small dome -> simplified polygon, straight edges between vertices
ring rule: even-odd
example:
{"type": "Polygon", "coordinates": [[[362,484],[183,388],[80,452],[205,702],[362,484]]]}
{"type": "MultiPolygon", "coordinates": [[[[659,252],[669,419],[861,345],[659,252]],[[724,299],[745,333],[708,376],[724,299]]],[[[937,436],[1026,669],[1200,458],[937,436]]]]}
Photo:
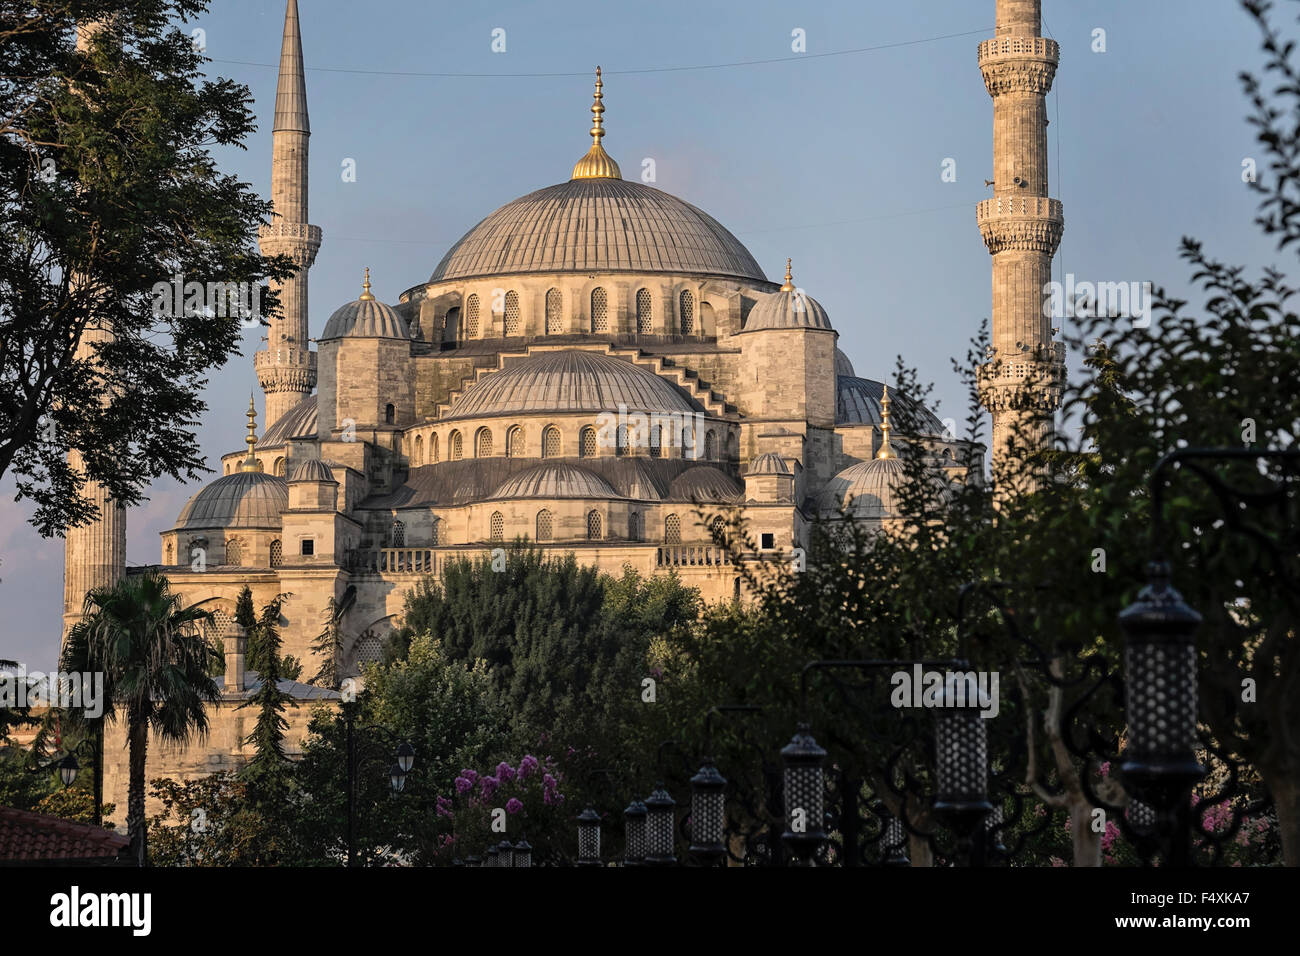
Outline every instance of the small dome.
{"type": "MultiPolygon", "coordinates": [[[[849,516],[859,518],[885,518],[898,516],[900,508],[897,490],[906,477],[906,468],[902,460],[895,456],[857,463],[845,469],[831,479],[821,496],[820,507],[824,514],[838,516],[841,502],[849,516]]],[[[945,503],[950,500],[951,494],[946,484],[937,474],[933,480],[936,503],[945,503]]]]}
{"type": "Polygon", "coordinates": [[[288,506],[287,485],[283,479],[258,472],[241,471],[214,480],[189,499],[177,518],[176,529],[243,528],[279,528],[282,524],[281,516],[288,506]]]}
{"type": "Polygon", "coordinates": [[[852,377],[856,375],[852,363],[847,354],[837,347],[834,353],[834,372],[837,377],[845,376],[852,377]]]}
{"type": "Polygon", "coordinates": [[[320,482],[337,483],[329,466],[317,459],[304,459],[293,461],[287,475],[287,482],[291,483],[302,482],[320,482]]]}
{"type": "Polygon", "coordinates": [[[465,389],[453,402],[444,420],[519,413],[618,411],[620,404],[637,412],[695,412],[693,404],[670,382],[639,366],[598,352],[574,350],[542,352],[483,377],[465,389]]]}
{"type": "Polygon", "coordinates": [[[737,500],[743,498],[743,490],[736,481],[718,469],[711,466],[702,465],[689,468],[676,478],[670,485],[668,498],[673,500],[690,501],[709,501],[720,502],[737,500]]]}
{"type": "MultiPolygon", "coordinates": [[[[882,421],[881,403],[886,385],[882,382],[850,376],[837,376],[836,424],[861,424],[880,425],[882,421]]],[[[931,410],[906,396],[891,389],[890,397],[893,404],[892,425],[895,433],[907,436],[942,436],[946,431],[944,424],[931,410]]]]}
{"type": "Polygon", "coordinates": [[[565,464],[548,463],[515,474],[500,485],[489,497],[510,499],[555,498],[617,498],[621,497],[605,479],[586,469],[565,464]]]}
{"type": "Polygon", "coordinates": [[[757,455],[750,463],[748,475],[772,474],[777,475],[791,475],[790,469],[785,461],[780,455],[773,452],[757,455]]]}
{"type": "Polygon", "coordinates": [[[409,329],[404,319],[391,307],[377,300],[370,292],[369,270],[367,268],[363,294],[359,299],[341,307],[330,316],[320,341],[345,337],[366,337],[410,339],[409,329]]]}
{"type": "Polygon", "coordinates": [[[823,307],[814,299],[797,289],[776,291],[761,297],[749,313],[742,332],[778,329],[797,329],[801,328],[833,330],[828,315],[823,307]]]}
{"type": "Polygon", "coordinates": [[[308,440],[316,438],[318,429],[317,396],[313,394],[302,399],[268,427],[255,447],[260,450],[280,446],[291,440],[308,440]]]}

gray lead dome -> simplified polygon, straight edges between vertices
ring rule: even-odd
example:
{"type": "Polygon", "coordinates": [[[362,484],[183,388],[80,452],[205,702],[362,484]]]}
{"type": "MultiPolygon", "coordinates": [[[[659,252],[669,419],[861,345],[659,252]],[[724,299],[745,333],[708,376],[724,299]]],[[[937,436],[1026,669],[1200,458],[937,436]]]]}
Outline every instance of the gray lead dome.
{"type": "Polygon", "coordinates": [[[258,472],[241,472],[216,479],[190,498],[178,516],[175,529],[256,528],[279,528],[282,524],[282,515],[288,504],[287,485],[283,479],[258,472]]]}

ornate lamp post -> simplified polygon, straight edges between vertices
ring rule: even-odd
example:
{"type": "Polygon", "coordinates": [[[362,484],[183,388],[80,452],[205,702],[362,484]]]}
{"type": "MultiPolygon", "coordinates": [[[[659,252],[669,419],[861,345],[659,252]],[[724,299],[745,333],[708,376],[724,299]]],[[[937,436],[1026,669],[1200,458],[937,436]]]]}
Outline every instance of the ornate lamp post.
{"type": "Polygon", "coordinates": [[[726,779],[719,773],[711,757],[706,757],[703,765],[697,774],[692,777],[691,818],[690,826],[692,841],[688,851],[705,865],[714,865],[725,857],[726,849],[724,842],[726,779]]]}
{"type": "Polygon", "coordinates": [[[676,863],[674,847],[675,843],[675,811],[676,803],[664,788],[663,782],[659,781],[653,793],[643,802],[647,812],[646,824],[647,842],[647,851],[644,861],[646,865],[657,866],[668,866],[676,863]]]}
{"type": "Polygon", "coordinates": [[[532,846],[527,842],[526,838],[522,837],[513,847],[513,866],[516,868],[531,868],[532,862],[532,846]]]}
{"type": "Polygon", "coordinates": [[[498,866],[505,867],[515,867],[514,855],[515,851],[514,845],[508,840],[503,840],[498,846],[498,866]]]}
{"type": "MultiPolygon", "coordinates": [[[[356,744],[356,718],[359,705],[355,701],[342,704],[345,724],[347,829],[346,835],[347,853],[347,865],[351,867],[359,865],[355,853],[357,776],[360,762],[356,744]]],[[[415,761],[415,750],[407,741],[398,741],[395,746],[396,762],[389,767],[388,772],[391,791],[397,793],[403,790],[406,778],[415,761]]],[[[385,728],[376,726],[366,726],[359,729],[393,740],[397,739],[385,728]]]]}
{"type": "Polygon", "coordinates": [[[634,799],[624,811],[625,841],[624,866],[643,867],[647,851],[647,809],[645,803],[634,799]]]}
{"type": "Polygon", "coordinates": [[[589,805],[578,817],[578,855],[577,866],[601,866],[600,850],[601,840],[601,822],[600,815],[589,805]]]}
{"type": "Polygon", "coordinates": [[[783,766],[785,830],[781,839],[802,865],[811,866],[813,858],[827,838],[823,828],[825,787],[822,768],[826,753],[813,738],[808,724],[801,723],[791,741],[781,752],[783,766]]]}
{"type": "Polygon", "coordinates": [[[973,695],[959,692],[951,680],[945,688],[943,705],[938,711],[936,719],[935,754],[937,789],[934,807],[935,814],[957,834],[959,842],[969,854],[974,841],[982,848],[983,840],[975,841],[975,835],[982,832],[980,825],[992,808],[987,798],[988,766],[988,738],[978,699],[970,699],[973,695]]]}

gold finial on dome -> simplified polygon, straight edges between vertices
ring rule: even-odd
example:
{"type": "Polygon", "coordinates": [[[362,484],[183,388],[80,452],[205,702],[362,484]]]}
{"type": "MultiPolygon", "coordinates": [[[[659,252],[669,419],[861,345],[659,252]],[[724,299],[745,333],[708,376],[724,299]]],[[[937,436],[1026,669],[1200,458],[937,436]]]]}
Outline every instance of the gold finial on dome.
{"type": "Polygon", "coordinates": [[[371,292],[371,288],[369,268],[365,267],[365,276],[363,284],[363,292],[358,301],[373,301],[376,299],[371,292]]]}
{"type": "Polygon", "coordinates": [[[592,127],[590,131],[593,142],[589,150],[574,166],[571,179],[621,179],[621,171],[615,161],[606,153],[601,144],[601,140],[604,134],[602,115],[605,109],[602,104],[603,94],[603,82],[601,76],[601,68],[597,65],[594,100],[591,110],[594,118],[592,127]]]}
{"type": "Polygon", "coordinates": [[[792,262],[792,258],[787,258],[787,266],[784,278],[784,283],[781,287],[780,291],[787,292],[791,292],[795,290],[792,280],[792,272],[791,268],[792,262]]]}
{"type": "Polygon", "coordinates": [[[887,459],[896,457],[892,450],[890,443],[890,407],[892,403],[888,393],[888,386],[885,384],[881,401],[881,418],[882,444],[877,456],[880,459],[887,459]]]}
{"type": "Polygon", "coordinates": [[[247,458],[241,463],[240,470],[246,472],[259,472],[263,470],[261,463],[254,455],[254,448],[258,440],[256,436],[256,410],[253,396],[250,392],[250,401],[248,410],[246,414],[249,421],[247,426],[249,434],[245,437],[245,441],[248,447],[247,458]]]}

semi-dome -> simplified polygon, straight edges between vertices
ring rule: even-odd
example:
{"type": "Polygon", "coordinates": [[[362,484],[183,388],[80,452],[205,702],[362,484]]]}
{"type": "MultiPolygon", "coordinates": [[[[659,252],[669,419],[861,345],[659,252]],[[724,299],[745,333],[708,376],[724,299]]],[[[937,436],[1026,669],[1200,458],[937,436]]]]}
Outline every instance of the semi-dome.
{"type": "Polygon", "coordinates": [[[555,498],[616,498],[621,497],[605,479],[584,468],[562,463],[547,463],[515,474],[500,485],[490,497],[510,499],[555,498]]]}
{"type": "Polygon", "coordinates": [[[282,524],[282,515],[288,504],[287,484],[283,479],[254,471],[241,471],[216,479],[190,498],[177,518],[176,529],[255,528],[279,528],[282,524]]]}
{"type": "Polygon", "coordinates": [[[778,329],[807,329],[832,330],[828,314],[821,304],[793,285],[790,262],[788,258],[784,284],[777,291],[760,297],[746,317],[742,332],[778,329]]]}
{"type": "Polygon", "coordinates": [[[855,376],[855,371],[851,361],[845,352],[837,347],[834,353],[834,372],[837,377],[843,376],[847,376],[851,377],[855,376]]]}
{"type": "Polygon", "coordinates": [[[304,482],[320,482],[337,483],[329,466],[317,459],[303,459],[292,462],[286,477],[287,483],[304,482]]]}
{"type": "Polygon", "coordinates": [[[668,499],[695,502],[722,502],[738,500],[743,497],[743,490],[735,480],[720,470],[711,466],[698,465],[687,469],[670,484],[668,499]]]}
{"type": "Polygon", "coordinates": [[[318,339],[325,340],[346,337],[362,337],[410,339],[409,329],[404,319],[391,307],[377,300],[370,291],[369,271],[367,267],[362,294],[358,300],[345,304],[333,313],[327,322],[323,333],[318,339]]]}
{"type": "Polygon", "coordinates": [[[286,412],[269,427],[255,446],[260,450],[282,445],[291,440],[309,440],[317,438],[318,419],[317,395],[313,394],[302,399],[286,412]]]}
{"type": "MultiPolygon", "coordinates": [[[[874,459],[852,465],[833,477],[821,495],[820,508],[826,515],[838,515],[841,502],[849,516],[860,518],[881,518],[896,517],[900,512],[899,489],[906,477],[906,467],[901,459],[891,453],[890,457],[874,459]]],[[[936,474],[933,481],[934,501],[938,504],[949,502],[951,495],[946,483],[936,474]]]]}
{"type": "Polygon", "coordinates": [[[779,454],[772,452],[757,455],[750,463],[747,475],[790,475],[791,471],[784,459],[779,454]]]}
{"type": "Polygon", "coordinates": [[[684,394],[666,380],[641,367],[599,352],[566,349],[536,353],[517,363],[482,377],[463,391],[453,402],[443,420],[528,413],[618,411],[621,404],[630,412],[693,413],[696,409],[684,394]]]}
{"type": "MultiPolygon", "coordinates": [[[[837,375],[836,425],[859,424],[880,425],[883,419],[881,405],[886,386],[880,382],[853,376],[837,375]]],[[[892,426],[900,434],[911,436],[943,436],[947,430],[942,421],[929,409],[901,393],[891,391],[890,398],[894,405],[892,426]]]]}

